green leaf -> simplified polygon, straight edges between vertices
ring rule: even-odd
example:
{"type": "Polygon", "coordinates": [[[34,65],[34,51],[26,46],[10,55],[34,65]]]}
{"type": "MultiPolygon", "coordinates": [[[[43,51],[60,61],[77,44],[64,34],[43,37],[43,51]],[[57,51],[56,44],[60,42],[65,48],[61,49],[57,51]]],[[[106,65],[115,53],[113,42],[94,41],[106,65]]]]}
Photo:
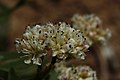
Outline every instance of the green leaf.
{"type": "Polygon", "coordinates": [[[31,80],[35,78],[37,70],[37,66],[32,64],[25,64],[24,62],[24,58],[20,58],[20,56],[24,56],[20,53],[20,54],[15,52],[9,53],[4,52],[0,53],[0,70],[1,70],[5,71],[9,73],[9,75],[13,73],[9,72],[11,71],[11,68],[14,68],[12,69],[15,73],[13,74],[18,75],[18,77],[22,80],[31,80]]]}
{"type": "Polygon", "coordinates": [[[51,70],[51,72],[49,74],[49,80],[58,80],[58,79],[57,76],[58,78],[58,73],[53,70],[51,70]]]}
{"type": "Polygon", "coordinates": [[[0,4],[0,31],[1,29],[0,34],[0,43],[1,41],[0,46],[0,51],[4,51],[7,50],[7,46],[8,48],[7,44],[8,46],[8,41],[7,37],[8,39],[8,34],[9,30],[8,32],[9,26],[9,19],[11,12],[11,10],[4,6],[0,4]]]}
{"type": "Polygon", "coordinates": [[[7,80],[7,77],[5,76],[8,76],[8,72],[4,71],[5,70],[0,70],[0,80],[7,80]]]}
{"type": "Polygon", "coordinates": [[[15,71],[14,68],[11,68],[8,74],[8,80],[20,80],[15,71]]]}

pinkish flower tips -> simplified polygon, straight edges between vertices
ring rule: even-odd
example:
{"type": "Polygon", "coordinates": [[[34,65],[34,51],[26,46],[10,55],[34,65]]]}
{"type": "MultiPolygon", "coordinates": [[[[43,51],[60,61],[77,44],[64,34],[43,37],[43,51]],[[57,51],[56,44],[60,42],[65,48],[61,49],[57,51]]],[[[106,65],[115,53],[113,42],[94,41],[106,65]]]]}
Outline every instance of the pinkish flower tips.
{"type": "Polygon", "coordinates": [[[72,19],[73,22],[73,26],[74,28],[82,31],[89,41],[89,45],[90,43],[91,45],[95,42],[98,42],[99,41],[103,43],[104,44],[106,40],[110,37],[111,37],[111,33],[109,29],[104,29],[101,27],[101,23],[102,23],[99,17],[96,16],[92,14],[90,15],[84,15],[82,16],[78,14],[74,15],[72,19]]]}
{"type": "Polygon", "coordinates": [[[49,23],[45,25],[41,25],[31,26],[33,27],[28,26],[24,34],[22,39],[18,38],[15,40],[16,44],[16,48],[18,52],[20,52],[24,53],[27,58],[26,59],[24,62],[29,64],[30,63],[32,62],[34,64],[41,65],[42,62],[41,57],[45,55],[47,55],[47,51],[46,47],[50,48],[53,51],[52,56],[56,56],[59,59],[66,59],[68,56],[70,54],[76,57],[78,57],[82,59],[84,59],[85,53],[84,53],[89,47],[87,40],[85,39],[83,35],[80,31],[81,30],[76,30],[73,28],[71,28],[69,24],[59,22],[61,23],[54,25],[51,23],[49,23]]]}

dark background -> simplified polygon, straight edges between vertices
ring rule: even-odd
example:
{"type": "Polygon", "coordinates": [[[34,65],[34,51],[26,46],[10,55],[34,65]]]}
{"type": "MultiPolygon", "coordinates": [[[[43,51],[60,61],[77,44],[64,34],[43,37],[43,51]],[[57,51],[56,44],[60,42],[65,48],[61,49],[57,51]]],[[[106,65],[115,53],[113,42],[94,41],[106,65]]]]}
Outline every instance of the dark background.
{"type": "Polygon", "coordinates": [[[56,23],[60,21],[62,22],[64,21],[71,24],[71,18],[75,13],[84,14],[90,14],[92,13],[100,17],[103,23],[104,24],[102,24],[104,28],[108,28],[111,30],[112,34],[112,36],[109,41],[109,44],[112,48],[115,57],[111,57],[111,59],[107,61],[108,63],[109,79],[112,80],[120,80],[120,66],[119,68],[120,62],[120,20],[120,0],[0,0],[0,52],[8,52],[15,51],[14,41],[16,37],[21,37],[24,31],[25,27],[29,24],[29,25],[38,24],[43,24],[47,22],[51,22],[56,23]],[[114,65],[117,65],[117,67],[114,67],[114,65]]]}

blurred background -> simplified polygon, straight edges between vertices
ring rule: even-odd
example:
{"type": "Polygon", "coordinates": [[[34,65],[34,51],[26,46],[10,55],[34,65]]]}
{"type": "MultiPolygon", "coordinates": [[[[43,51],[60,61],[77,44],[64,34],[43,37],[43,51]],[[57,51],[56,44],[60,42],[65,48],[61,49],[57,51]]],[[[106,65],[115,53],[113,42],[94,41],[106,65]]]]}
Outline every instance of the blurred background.
{"type": "MultiPolygon", "coordinates": [[[[120,80],[120,41],[120,35],[119,37],[120,29],[120,0],[0,0],[0,55],[5,55],[5,54],[15,52],[15,48],[14,43],[15,38],[20,37],[21,37],[24,31],[26,26],[28,25],[43,24],[47,22],[51,22],[56,23],[60,21],[62,22],[64,21],[71,24],[71,17],[76,13],[78,13],[82,15],[87,14],[92,14],[92,13],[98,16],[99,16],[102,21],[102,24],[104,28],[108,28],[111,30],[112,34],[112,36],[108,42],[108,48],[110,48],[111,49],[107,49],[108,54],[103,56],[100,56],[96,55],[99,57],[98,60],[99,61],[103,61],[99,59],[105,58],[106,66],[107,76],[109,79],[110,80],[120,80]],[[112,56],[108,56],[111,55],[112,53],[112,56]]],[[[93,64],[95,69],[99,69],[96,60],[93,54],[92,53],[88,55],[89,60],[90,60],[90,64],[93,64]],[[90,55],[91,57],[90,59],[89,57],[90,55]]],[[[0,66],[3,64],[2,57],[3,56],[0,56],[0,66]]],[[[103,72],[101,70],[96,70],[98,71],[97,73],[99,74],[99,71],[103,72]]],[[[104,66],[104,64],[100,64],[100,66],[104,66]]],[[[0,80],[5,80],[2,78],[0,78],[0,80]]]]}

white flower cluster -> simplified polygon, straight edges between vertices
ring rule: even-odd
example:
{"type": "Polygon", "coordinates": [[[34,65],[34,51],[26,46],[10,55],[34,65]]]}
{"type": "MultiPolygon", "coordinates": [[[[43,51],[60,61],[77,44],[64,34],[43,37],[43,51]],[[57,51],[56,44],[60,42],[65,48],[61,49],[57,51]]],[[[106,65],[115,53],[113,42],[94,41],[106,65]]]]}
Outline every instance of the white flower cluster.
{"type": "Polygon", "coordinates": [[[72,19],[73,25],[74,28],[77,29],[81,30],[84,34],[86,36],[87,36],[88,41],[89,39],[89,44],[91,44],[92,46],[93,42],[94,42],[98,41],[104,43],[107,39],[108,38],[111,36],[111,33],[109,29],[103,29],[101,26],[101,22],[100,18],[92,14],[90,15],[84,15],[82,16],[78,14],[75,14],[72,19]]]}
{"type": "Polygon", "coordinates": [[[64,63],[57,63],[55,64],[56,66],[55,71],[58,72],[58,79],[61,80],[97,80],[96,73],[96,72],[92,70],[89,66],[84,66],[70,67],[66,67],[64,63]]]}
{"type": "Polygon", "coordinates": [[[24,53],[27,58],[25,61],[25,63],[31,63],[32,60],[33,64],[41,65],[42,62],[41,57],[47,54],[47,50],[48,48],[52,50],[52,56],[57,56],[58,59],[66,59],[69,54],[74,56],[77,57],[79,56],[82,59],[84,59],[85,54],[84,53],[87,49],[89,47],[88,43],[85,38],[80,31],[81,30],[74,30],[76,29],[69,27],[71,26],[65,23],[61,23],[54,25],[51,23],[49,23],[45,25],[36,25],[32,27],[28,26],[24,34],[22,39],[18,38],[15,40],[16,46],[17,51],[20,52],[24,53]]]}

